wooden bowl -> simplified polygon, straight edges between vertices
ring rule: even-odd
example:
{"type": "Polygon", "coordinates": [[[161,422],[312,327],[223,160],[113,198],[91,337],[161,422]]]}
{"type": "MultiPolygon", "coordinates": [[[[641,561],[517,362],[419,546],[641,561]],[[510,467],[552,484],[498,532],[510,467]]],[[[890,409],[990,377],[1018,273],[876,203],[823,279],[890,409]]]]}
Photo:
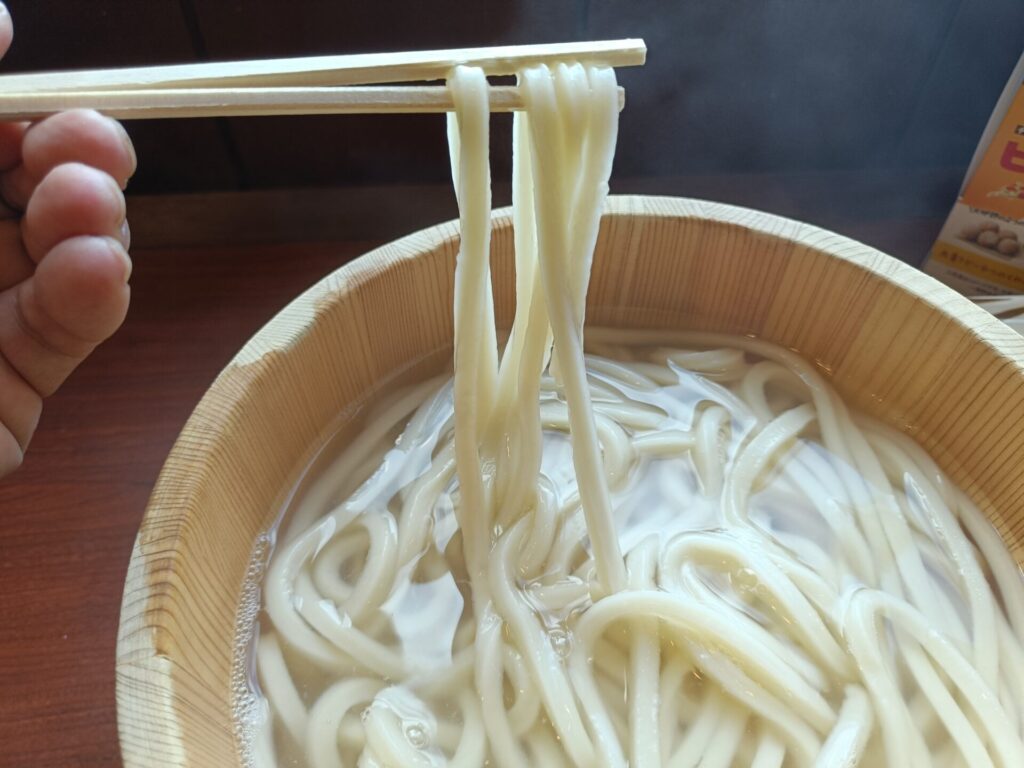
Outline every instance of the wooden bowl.
{"type": "MultiPolygon", "coordinates": [[[[330,275],[290,304],[248,343],[212,385],[186,425],[159,478],[135,544],[123,599],[117,658],[117,697],[121,747],[127,768],[183,766],[228,768],[240,764],[232,711],[235,692],[246,671],[236,647],[236,627],[250,618],[238,610],[255,544],[280,511],[284,495],[342,410],[377,384],[452,344],[453,271],[458,239],[454,222],[414,234],[370,253],[330,275]]],[[[684,327],[753,334],[797,350],[830,374],[841,393],[856,405],[912,434],[987,513],[1020,563],[1024,552],[1024,340],[969,301],[925,275],[869,247],[809,225],[735,207],[676,198],[617,197],[610,200],[599,238],[588,302],[588,321],[624,326],[684,327]]],[[[507,327],[513,308],[513,245],[509,211],[496,212],[492,249],[497,317],[507,327]]]]}

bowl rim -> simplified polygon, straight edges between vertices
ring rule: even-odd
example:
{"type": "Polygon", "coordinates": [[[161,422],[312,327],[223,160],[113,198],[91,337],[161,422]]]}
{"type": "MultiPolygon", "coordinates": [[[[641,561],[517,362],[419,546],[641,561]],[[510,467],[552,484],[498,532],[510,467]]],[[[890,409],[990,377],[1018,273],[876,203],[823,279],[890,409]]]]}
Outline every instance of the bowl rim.
{"type": "MultiPolygon", "coordinates": [[[[156,569],[172,569],[181,562],[180,525],[190,512],[188,500],[196,497],[204,476],[194,471],[197,462],[208,456],[219,437],[208,426],[223,422],[224,398],[229,396],[228,382],[242,369],[276,351],[282,351],[297,343],[316,317],[322,299],[353,288],[379,274],[381,270],[458,238],[458,220],[451,220],[412,233],[371,250],[324,276],[281,309],[247,341],[209,386],[183,426],[157,478],[134,541],[122,598],[116,649],[116,706],[120,748],[126,768],[156,765],[189,765],[173,703],[175,660],[158,641],[160,629],[149,611],[154,595],[149,586],[156,569]],[[135,750],[147,735],[157,742],[160,753],[157,763],[135,758],[135,750]],[[143,541],[154,528],[159,528],[159,556],[144,550],[143,541]],[[168,515],[169,504],[177,510],[168,515]]],[[[812,249],[853,266],[924,303],[989,348],[1024,381],[1024,338],[961,294],[914,267],[862,243],[811,224],[739,206],[682,197],[627,195],[608,197],[604,216],[701,219],[718,224],[732,224],[753,232],[812,249]]],[[[511,208],[501,208],[492,213],[494,227],[511,226],[511,208]]]]}

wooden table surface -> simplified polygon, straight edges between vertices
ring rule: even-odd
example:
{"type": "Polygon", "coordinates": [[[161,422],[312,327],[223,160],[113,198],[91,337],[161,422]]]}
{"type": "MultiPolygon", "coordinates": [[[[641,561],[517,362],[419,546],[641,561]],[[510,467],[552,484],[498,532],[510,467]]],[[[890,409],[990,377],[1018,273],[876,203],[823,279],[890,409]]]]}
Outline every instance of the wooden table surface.
{"type": "Polygon", "coordinates": [[[133,541],[155,479],[180,429],[204,391],[241,345],[287,302],[324,275],[374,245],[352,243],[253,247],[214,250],[142,251],[133,254],[132,307],[123,329],[79,368],[63,388],[45,404],[42,421],[21,469],[0,483],[0,766],[6,768],[120,766],[114,703],[114,658],[121,594],[133,541]]]}

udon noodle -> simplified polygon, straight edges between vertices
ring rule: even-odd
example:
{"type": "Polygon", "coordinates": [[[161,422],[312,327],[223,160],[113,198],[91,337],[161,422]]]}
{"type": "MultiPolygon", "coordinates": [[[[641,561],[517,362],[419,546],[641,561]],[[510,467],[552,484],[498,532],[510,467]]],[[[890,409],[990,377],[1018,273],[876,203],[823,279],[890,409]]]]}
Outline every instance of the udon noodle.
{"type": "Polygon", "coordinates": [[[281,532],[263,587],[265,615],[256,643],[257,676],[268,714],[250,752],[258,766],[730,766],[1024,766],[1024,590],[1019,570],[981,513],[912,439],[849,410],[815,367],[791,352],[755,339],[700,333],[589,328],[583,353],[585,292],[617,133],[617,87],[611,69],[564,65],[525,70],[518,79],[528,109],[514,117],[514,215],[517,305],[513,324],[500,358],[490,286],[487,82],[480,70],[459,67],[449,81],[457,109],[450,123],[453,177],[460,207],[461,243],[456,272],[454,375],[402,389],[377,403],[364,429],[302,493],[281,532]]]}

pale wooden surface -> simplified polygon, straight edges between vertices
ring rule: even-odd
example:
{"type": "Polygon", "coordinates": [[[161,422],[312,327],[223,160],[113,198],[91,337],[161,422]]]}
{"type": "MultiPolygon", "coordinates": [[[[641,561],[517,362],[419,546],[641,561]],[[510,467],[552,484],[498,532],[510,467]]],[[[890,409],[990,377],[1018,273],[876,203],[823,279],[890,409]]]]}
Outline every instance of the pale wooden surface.
{"type": "MultiPolygon", "coordinates": [[[[457,241],[455,225],[446,224],[383,247],[330,276],[295,301],[247,345],[213,385],[188,422],[159,479],[135,547],[124,597],[118,652],[119,727],[126,766],[238,766],[231,713],[236,613],[253,542],[272,520],[299,467],[344,406],[410,362],[450,344],[453,270],[457,241]]],[[[796,349],[831,373],[838,389],[855,404],[913,434],[989,514],[1019,561],[1024,559],[1024,518],[1019,504],[1024,482],[1024,340],[982,310],[931,279],[873,249],[815,227],[739,208],[679,199],[613,197],[602,227],[588,302],[588,321],[625,326],[678,326],[753,334],[796,349]]],[[[492,248],[497,316],[506,325],[513,309],[512,241],[508,212],[498,212],[492,248]]]]}

